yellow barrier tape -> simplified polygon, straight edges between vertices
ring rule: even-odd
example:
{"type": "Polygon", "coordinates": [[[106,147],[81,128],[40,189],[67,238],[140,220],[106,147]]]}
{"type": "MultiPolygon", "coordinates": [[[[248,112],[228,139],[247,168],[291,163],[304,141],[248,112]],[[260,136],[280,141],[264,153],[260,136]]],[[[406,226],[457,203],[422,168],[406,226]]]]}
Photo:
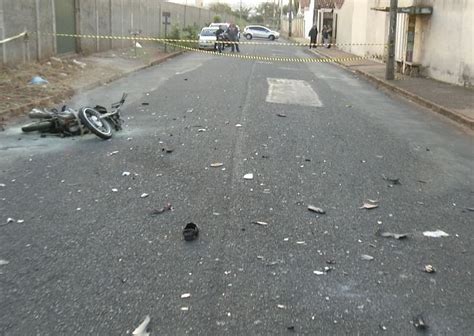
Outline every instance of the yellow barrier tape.
{"type": "MultiPolygon", "coordinates": [[[[198,40],[184,39],[169,39],[165,38],[124,36],[102,35],[78,34],[49,33],[48,33],[45,34],[53,35],[59,37],[89,38],[98,39],[128,40],[137,41],[149,41],[175,43],[198,43],[198,40]]],[[[287,42],[289,43],[281,42],[276,42],[236,41],[234,42],[232,41],[218,42],[219,43],[233,44],[252,45],[259,45],[282,46],[309,46],[311,43],[287,42]]],[[[379,43],[332,43],[331,46],[387,46],[387,44],[379,43]]],[[[314,46],[323,46],[326,44],[314,44],[314,46]]]]}
{"type": "Polygon", "coordinates": [[[254,60],[272,62],[282,62],[305,63],[318,63],[341,62],[347,62],[358,61],[362,60],[377,59],[374,57],[360,57],[334,58],[314,58],[282,57],[268,56],[248,55],[237,53],[220,53],[215,51],[211,51],[203,50],[181,45],[167,42],[166,44],[176,47],[195,52],[203,53],[212,55],[217,56],[238,58],[248,60],[254,60]]]}
{"type": "Polygon", "coordinates": [[[22,37],[27,37],[27,31],[25,31],[19,34],[18,35],[3,39],[4,40],[0,40],[0,44],[2,44],[18,39],[22,37]]]}

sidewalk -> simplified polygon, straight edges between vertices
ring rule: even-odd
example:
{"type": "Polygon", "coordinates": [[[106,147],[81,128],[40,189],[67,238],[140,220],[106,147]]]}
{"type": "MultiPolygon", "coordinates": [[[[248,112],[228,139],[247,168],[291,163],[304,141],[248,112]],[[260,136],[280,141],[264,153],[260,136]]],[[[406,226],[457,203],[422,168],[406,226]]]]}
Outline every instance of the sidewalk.
{"type": "Polygon", "coordinates": [[[2,69],[0,77],[0,87],[2,94],[2,99],[0,103],[0,131],[3,123],[13,116],[25,114],[35,107],[51,107],[70,98],[75,93],[81,90],[87,90],[116,80],[138,70],[161,63],[170,58],[179,55],[182,51],[166,53],[156,48],[138,49],[137,57],[133,49],[112,50],[83,57],[79,55],[75,55],[64,58],[53,57],[48,61],[41,63],[22,64],[15,67],[2,69]],[[46,79],[49,83],[45,85],[36,85],[28,84],[32,77],[38,75],[46,79]]]}
{"type": "MultiPolygon", "coordinates": [[[[462,124],[471,129],[474,129],[474,90],[438,81],[433,79],[420,77],[411,77],[400,74],[396,74],[397,79],[390,81],[385,80],[385,65],[386,64],[366,59],[354,61],[336,61],[336,63],[348,70],[355,72],[378,85],[379,85],[411,100],[462,124]]],[[[311,50],[316,54],[325,58],[348,58],[357,56],[337,49],[333,47],[329,49],[323,47],[319,47],[311,50]]],[[[293,38],[297,42],[308,43],[308,39],[293,38]]]]}

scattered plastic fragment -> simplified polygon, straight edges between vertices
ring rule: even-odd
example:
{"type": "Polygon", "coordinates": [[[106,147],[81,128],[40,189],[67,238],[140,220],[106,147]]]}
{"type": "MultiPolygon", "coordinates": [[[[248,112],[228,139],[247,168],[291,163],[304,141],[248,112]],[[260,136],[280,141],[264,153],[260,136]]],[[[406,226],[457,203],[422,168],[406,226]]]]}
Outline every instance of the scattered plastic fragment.
{"type": "Polygon", "coordinates": [[[379,326],[381,330],[386,331],[387,329],[387,327],[381,324],[379,326]]]}
{"type": "Polygon", "coordinates": [[[206,132],[206,129],[205,128],[202,128],[198,129],[198,132],[206,132]]]}
{"type": "Polygon", "coordinates": [[[374,260],[374,257],[369,255],[363,254],[361,256],[362,260],[370,261],[374,260]]]}
{"type": "Polygon", "coordinates": [[[249,174],[246,174],[242,177],[247,180],[252,180],[254,177],[252,173],[247,173],[249,174]]]}
{"type": "Polygon", "coordinates": [[[250,223],[259,225],[264,226],[268,226],[268,223],[261,221],[253,221],[250,223]]]}
{"type": "Polygon", "coordinates": [[[6,187],[6,185],[2,183],[0,183],[0,187],[6,187]]]}
{"type": "Polygon", "coordinates": [[[413,323],[414,327],[420,330],[423,330],[429,327],[427,325],[425,322],[421,314],[414,318],[413,323]]]}
{"type": "Polygon", "coordinates": [[[185,112],[189,113],[192,113],[194,109],[192,108],[189,109],[185,112]]]}
{"type": "Polygon", "coordinates": [[[87,64],[83,62],[77,61],[75,58],[72,62],[76,65],[82,68],[83,69],[85,68],[87,64]]]}
{"type": "Polygon", "coordinates": [[[286,306],[281,304],[277,304],[277,307],[280,309],[286,309],[286,306]]]}
{"type": "Polygon", "coordinates": [[[213,167],[220,167],[224,165],[223,163],[218,162],[216,163],[211,163],[210,166],[213,167]]]}
{"type": "Polygon", "coordinates": [[[423,235],[428,237],[437,238],[442,237],[446,237],[450,236],[449,234],[441,230],[437,230],[435,231],[427,231],[423,232],[423,235]]]}
{"type": "Polygon", "coordinates": [[[312,205],[308,205],[308,210],[309,210],[316,213],[321,214],[325,214],[326,212],[322,209],[318,207],[316,207],[312,205]]]}
{"type": "Polygon", "coordinates": [[[154,215],[162,214],[163,213],[167,211],[173,211],[174,209],[171,204],[172,203],[168,203],[162,208],[153,210],[151,214],[154,215]]]}
{"type": "Polygon", "coordinates": [[[49,82],[45,79],[40,76],[34,76],[29,83],[30,84],[37,85],[48,84],[49,82]]]}
{"type": "Polygon", "coordinates": [[[126,171],[122,173],[122,176],[127,176],[131,175],[131,173],[126,171]]]}
{"type": "Polygon", "coordinates": [[[378,204],[373,204],[377,202],[376,201],[370,200],[368,201],[370,202],[364,202],[364,204],[359,208],[362,209],[369,209],[367,210],[373,209],[378,207],[378,204]]]}
{"type": "Polygon", "coordinates": [[[191,297],[191,294],[189,293],[185,293],[181,295],[182,300],[183,298],[187,298],[191,297]]]}
{"type": "Polygon", "coordinates": [[[423,270],[425,271],[423,272],[430,273],[435,273],[436,271],[434,267],[432,265],[428,264],[429,265],[425,265],[423,270]]]}
{"type": "Polygon", "coordinates": [[[242,127],[242,125],[240,124],[236,124],[235,127],[242,127]]]}
{"type": "Polygon", "coordinates": [[[7,220],[7,224],[11,223],[15,221],[13,218],[8,218],[7,220]]]}
{"type": "Polygon", "coordinates": [[[147,102],[142,102],[143,107],[144,106],[148,106],[150,104],[147,102]]]}
{"type": "Polygon", "coordinates": [[[387,177],[384,175],[382,175],[383,180],[390,182],[393,185],[401,185],[400,179],[398,178],[391,178],[387,177]]]}
{"type": "Polygon", "coordinates": [[[165,147],[167,148],[162,148],[162,152],[163,151],[169,154],[170,152],[171,154],[174,150],[173,148],[165,147]]]}
{"type": "Polygon", "coordinates": [[[313,273],[313,274],[318,275],[325,275],[326,273],[326,272],[314,270],[313,273]]]}
{"type": "Polygon", "coordinates": [[[277,113],[277,116],[280,117],[287,117],[287,115],[282,113],[277,113]]]}
{"type": "Polygon", "coordinates": [[[0,266],[6,265],[9,264],[9,261],[1,259],[0,260],[0,266]]]}
{"type": "Polygon", "coordinates": [[[143,198],[145,198],[149,196],[150,195],[146,193],[142,193],[140,197],[143,198]]]}
{"type": "Polygon", "coordinates": [[[303,245],[307,244],[304,242],[306,241],[297,241],[296,244],[303,245]]]}
{"type": "Polygon", "coordinates": [[[139,336],[149,336],[149,333],[145,330],[147,330],[147,327],[150,321],[150,319],[149,315],[147,315],[144,320],[132,333],[132,335],[139,336]]]}
{"type": "Polygon", "coordinates": [[[183,230],[183,235],[185,240],[187,241],[191,241],[196,240],[199,234],[199,230],[196,224],[195,224],[191,222],[191,223],[186,224],[185,228],[183,230]]]}
{"type": "Polygon", "coordinates": [[[25,222],[23,219],[19,219],[18,221],[17,219],[17,223],[21,224],[25,222]]]}
{"type": "MultiPolygon", "coordinates": [[[[466,210],[473,212],[474,212],[474,208],[466,208],[466,210]]],[[[1,183],[0,186],[2,186],[1,183]]],[[[3,186],[5,186],[4,184],[3,186]]]]}
{"type": "Polygon", "coordinates": [[[287,330],[292,331],[294,332],[295,330],[295,326],[289,326],[288,325],[287,330]]]}
{"type": "Polygon", "coordinates": [[[117,151],[114,151],[108,154],[108,156],[112,156],[118,153],[119,153],[118,149],[117,151]]]}
{"type": "Polygon", "coordinates": [[[407,234],[394,233],[390,232],[379,232],[379,235],[382,237],[389,238],[393,238],[398,240],[402,239],[407,238],[407,234]]]}
{"type": "Polygon", "coordinates": [[[114,188],[110,189],[113,191],[111,192],[118,192],[118,189],[114,188]]]}

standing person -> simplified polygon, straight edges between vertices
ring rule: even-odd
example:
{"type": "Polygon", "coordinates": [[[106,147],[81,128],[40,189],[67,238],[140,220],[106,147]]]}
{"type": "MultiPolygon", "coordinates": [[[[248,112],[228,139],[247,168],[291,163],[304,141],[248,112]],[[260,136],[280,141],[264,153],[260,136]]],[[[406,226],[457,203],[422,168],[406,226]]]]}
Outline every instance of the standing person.
{"type": "Polygon", "coordinates": [[[328,41],[327,48],[331,48],[332,36],[332,27],[328,25],[327,24],[327,29],[328,41]]]}
{"type": "Polygon", "coordinates": [[[223,38],[224,30],[221,28],[224,26],[219,26],[215,33],[216,37],[216,43],[214,47],[215,52],[216,50],[220,52],[218,53],[222,53],[222,50],[224,46],[223,42],[223,38]]]}
{"type": "Polygon", "coordinates": [[[328,30],[326,26],[327,25],[324,25],[322,30],[323,42],[323,43],[326,48],[329,42],[329,39],[328,30]]]}
{"type": "Polygon", "coordinates": [[[237,52],[240,52],[239,47],[238,41],[239,39],[239,30],[234,23],[231,23],[228,28],[226,32],[229,40],[231,41],[231,52],[235,52],[234,51],[235,48],[237,52]]]}
{"type": "Polygon", "coordinates": [[[309,48],[311,49],[311,47],[316,48],[317,40],[318,31],[315,23],[310,30],[309,33],[310,40],[310,44],[309,48]]]}

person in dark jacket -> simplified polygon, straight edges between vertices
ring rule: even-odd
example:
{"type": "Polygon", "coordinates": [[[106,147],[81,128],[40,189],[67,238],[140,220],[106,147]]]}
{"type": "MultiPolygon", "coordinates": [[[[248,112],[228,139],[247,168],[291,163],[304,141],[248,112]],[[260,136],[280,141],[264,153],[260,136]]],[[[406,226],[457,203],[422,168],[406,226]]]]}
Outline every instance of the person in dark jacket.
{"type": "Polygon", "coordinates": [[[309,34],[310,40],[310,44],[309,48],[311,49],[311,47],[316,48],[317,40],[318,31],[315,23],[311,29],[310,28],[309,34]]]}
{"type": "MultiPolygon", "coordinates": [[[[223,37],[224,33],[223,26],[219,26],[215,33],[217,42],[225,40],[224,39],[223,37]]],[[[224,43],[220,42],[222,43],[216,43],[213,49],[219,51],[221,54],[224,47],[224,43]]]]}
{"type": "Polygon", "coordinates": [[[240,52],[239,47],[238,41],[239,39],[239,30],[236,26],[235,24],[231,23],[228,28],[226,32],[228,38],[231,43],[231,52],[235,52],[234,51],[235,48],[237,52],[240,52]]]}

